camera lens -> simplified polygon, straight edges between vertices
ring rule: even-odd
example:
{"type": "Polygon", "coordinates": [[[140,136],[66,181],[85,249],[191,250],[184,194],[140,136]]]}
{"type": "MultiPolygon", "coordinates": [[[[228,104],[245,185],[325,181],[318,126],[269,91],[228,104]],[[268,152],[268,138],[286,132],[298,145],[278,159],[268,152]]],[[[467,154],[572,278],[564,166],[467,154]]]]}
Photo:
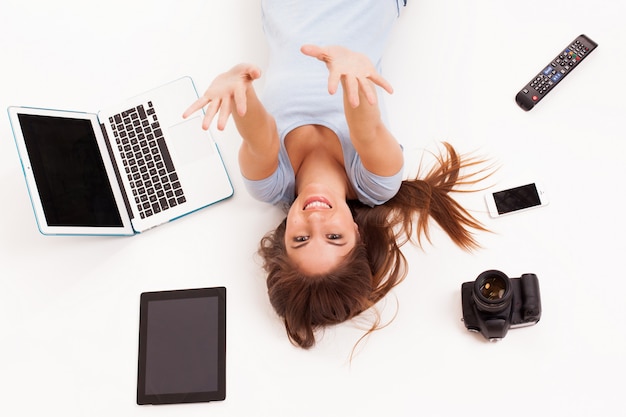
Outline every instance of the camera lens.
{"type": "Polygon", "coordinates": [[[506,274],[496,270],[488,270],[479,275],[474,284],[474,299],[478,308],[483,311],[493,313],[502,311],[509,306],[512,295],[510,280],[506,274]]]}
{"type": "Polygon", "coordinates": [[[497,276],[489,276],[481,283],[480,287],[480,291],[483,297],[491,301],[499,300],[503,298],[506,288],[506,283],[501,277],[497,276]]]}

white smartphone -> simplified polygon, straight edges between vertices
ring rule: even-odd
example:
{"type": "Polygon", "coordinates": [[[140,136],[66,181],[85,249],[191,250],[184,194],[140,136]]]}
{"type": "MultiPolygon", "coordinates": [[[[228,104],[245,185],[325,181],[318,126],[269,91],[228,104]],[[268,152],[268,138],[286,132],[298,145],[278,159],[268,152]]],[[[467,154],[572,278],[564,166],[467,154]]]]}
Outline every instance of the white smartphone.
{"type": "Polygon", "coordinates": [[[487,194],[485,198],[489,213],[491,217],[498,217],[509,214],[527,210],[533,208],[546,206],[549,202],[543,187],[536,183],[528,183],[528,184],[506,189],[500,190],[487,194]]]}

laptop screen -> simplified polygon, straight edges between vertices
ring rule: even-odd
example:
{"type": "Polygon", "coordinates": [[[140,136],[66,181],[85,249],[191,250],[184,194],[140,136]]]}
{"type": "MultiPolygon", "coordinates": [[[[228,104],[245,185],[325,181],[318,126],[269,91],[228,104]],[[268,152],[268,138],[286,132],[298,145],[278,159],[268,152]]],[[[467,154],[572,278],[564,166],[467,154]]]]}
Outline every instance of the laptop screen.
{"type": "Polygon", "coordinates": [[[18,114],[25,142],[47,223],[51,226],[121,227],[122,221],[107,175],[92,126],[89,120],[26,114],[18,114]]]}

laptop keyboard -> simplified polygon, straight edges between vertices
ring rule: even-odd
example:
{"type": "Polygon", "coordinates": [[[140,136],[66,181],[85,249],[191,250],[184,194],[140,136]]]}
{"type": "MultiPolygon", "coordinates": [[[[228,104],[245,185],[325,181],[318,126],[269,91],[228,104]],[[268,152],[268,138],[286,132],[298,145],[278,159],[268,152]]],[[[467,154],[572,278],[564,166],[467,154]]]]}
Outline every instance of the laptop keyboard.
{"type": "Polygon", "coordinates": [[[177,175],[152,103],[148,102],[110,117],[109,121],[112,127],[118,148],[122,156],[124,168],[129,180],[135,201],[142,219],[146,218],[183,203],[186,201],[183,190],[177,175]]]}

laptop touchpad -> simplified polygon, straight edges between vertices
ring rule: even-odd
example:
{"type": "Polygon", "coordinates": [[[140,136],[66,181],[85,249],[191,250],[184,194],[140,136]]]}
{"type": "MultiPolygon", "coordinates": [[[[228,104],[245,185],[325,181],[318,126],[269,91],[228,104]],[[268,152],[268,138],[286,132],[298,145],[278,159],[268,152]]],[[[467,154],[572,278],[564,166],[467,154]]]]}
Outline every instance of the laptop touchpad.
{"type": "Polygon", "coordinates": [[[202,119],[201,115],[193,118],[172,126],[168,130],[170,140],[168,140],[168,147],[170,148],[176,163],[190,163],[205,159],[214,152],[214,147],[208,133],[201,128],[202,119]]]}

